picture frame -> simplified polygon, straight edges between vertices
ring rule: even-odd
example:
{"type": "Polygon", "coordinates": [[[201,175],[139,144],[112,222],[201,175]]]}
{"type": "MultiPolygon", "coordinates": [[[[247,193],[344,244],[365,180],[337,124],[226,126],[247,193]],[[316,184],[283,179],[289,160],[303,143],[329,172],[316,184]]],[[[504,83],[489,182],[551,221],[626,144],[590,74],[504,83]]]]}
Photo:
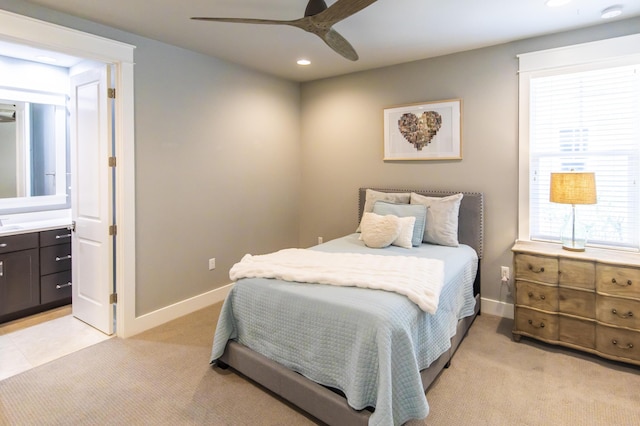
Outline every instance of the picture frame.
{"type": "Polygon", "coordinates": [[[384,109],[384,161],[413,160],[419,161],[430,160],[462,160],[462,99],[445,100],[397,106],[384,109]]]}

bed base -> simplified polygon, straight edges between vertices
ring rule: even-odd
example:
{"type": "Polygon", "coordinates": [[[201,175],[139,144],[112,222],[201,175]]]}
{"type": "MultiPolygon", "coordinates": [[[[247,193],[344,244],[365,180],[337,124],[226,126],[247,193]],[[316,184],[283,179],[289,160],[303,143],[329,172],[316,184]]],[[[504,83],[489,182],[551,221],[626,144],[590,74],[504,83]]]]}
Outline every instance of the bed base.
{"type": "MultiPolygon", "coordinates": [[[[222,368],[230,367],[268,389],[324,423],[331,425],[367,425],[372,412],[367,409],[356,411],[348,405],[345,397],[335,391],[320,385],[235,341],[229,341],[222,357],[218,360],[217,367],[222,368]]],[[[459,320],[456,333],[451,339],[451,348],[444,353],[427,368],[421,372],[422,381],[425,392],[444,368],[448,367],[454,354],[480,310],[480,297],[477,293],[474,315],[459,320]]]]}

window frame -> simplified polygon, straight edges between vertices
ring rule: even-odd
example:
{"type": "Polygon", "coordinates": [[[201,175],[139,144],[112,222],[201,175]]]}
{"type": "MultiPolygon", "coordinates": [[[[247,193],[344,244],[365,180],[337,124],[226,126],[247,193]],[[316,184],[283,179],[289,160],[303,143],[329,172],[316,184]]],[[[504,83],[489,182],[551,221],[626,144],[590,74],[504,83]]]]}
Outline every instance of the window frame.
{"type": "Polygon", "coordinates": [[[529,121],[530,113],[530,87],[532,79],[547,76],[635,64],[640,63],[640,33],[627,36],[545,50],[526,53],[517,55],[519,63],[519,146],[518,183],[518,240],[530,241],[530,149],[530,125],[529,121]]]}

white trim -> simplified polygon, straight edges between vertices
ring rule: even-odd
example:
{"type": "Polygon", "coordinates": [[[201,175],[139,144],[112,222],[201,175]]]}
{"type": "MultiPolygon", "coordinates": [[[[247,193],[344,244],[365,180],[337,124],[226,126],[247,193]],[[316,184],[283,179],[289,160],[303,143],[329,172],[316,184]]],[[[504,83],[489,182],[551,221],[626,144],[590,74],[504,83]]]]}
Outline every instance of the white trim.
{"type": "Polygon", "coordinates": [[[521,54],[517,55],[519,62],[519,73],[526,72],[562,68],[562,67],[593,63],[605,61],[609,61],[613,58],[622,58],[627,56],[638,55],[640,52],[640,33],[626,36],[602,40],[586,43],[521,54]]]}
{"type": "Polygon", "coordinates": [[[127,330],[136,317],[135,308],[136,285],[135,278],[135,177],[134,76],[134,46],[5,11],[0,10],[0,39],[45,49],[53,50],[82,58],[115,65],[115,77],[117,93],[116,104],[116,117],[118,121],[115,133],[116,143],[116,155],[120,160],[116,169],[116,205],[118,210],[117,261],[115,273],[118,293],[122,294],[116,307],[117,335],[132,335],[127,330]]]}
{"type": "Polygon", "coordinates": [[[481,298],[481,314],[487,314],[497,316],[510,319],[514,319],[514,306],[513,304],[485,298],[481,298]]]}
{"type": "Polygon", "coordinates": [[[127,324],[126,335],[122,336],[118,333],[120,337],[129,337],[183,316],[217,303],[223,302],[234,284],[232,283],[224,286],[185,300],[176,303],[141,316],[137,317],[133,323],[129,322],[127,324]]]}

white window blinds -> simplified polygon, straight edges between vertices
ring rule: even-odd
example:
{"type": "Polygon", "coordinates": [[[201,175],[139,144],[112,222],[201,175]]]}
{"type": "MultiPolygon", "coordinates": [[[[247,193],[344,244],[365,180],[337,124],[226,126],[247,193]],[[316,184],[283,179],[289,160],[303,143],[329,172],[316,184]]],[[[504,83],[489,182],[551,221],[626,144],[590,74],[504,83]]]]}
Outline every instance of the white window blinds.
{"type": "Polygon", "coordinates": [[[596,244],[629,247],[639,247],[640,216],[639,212],[640,154],[640,67],[635,65],[532,78],[530,86],[530,194],[531,239],[558,240],[561,227],[570,211],[568,206],[549,202],[550,173],[574,170],[595,172],[598,198],[597,204],[577,207],[577,213],[589,231],[589,243],[596,244]]]}
{"type": "Polygon", "coordinates": [[[620,61],[618,57],[608,61],[599,56],[597,61],[573,65],[565,63],[556,68],[545,62],[545,69],[521,73],[520,136],[521,160],[520,186],[521,192],[520,209],[526,208],[526,212],[520,212],[520,238],[523,238],[523,227],[529,232],[526,238],[534,240],[559,241],[562,226],[571,213],[571,206],[549,202],[550,173],[554,172],[579,171],[596,172],[597,204],[576,206],[576,214],[589,230],[588,244],[630,249],[640,249],[640,59],[620,61]]]}

